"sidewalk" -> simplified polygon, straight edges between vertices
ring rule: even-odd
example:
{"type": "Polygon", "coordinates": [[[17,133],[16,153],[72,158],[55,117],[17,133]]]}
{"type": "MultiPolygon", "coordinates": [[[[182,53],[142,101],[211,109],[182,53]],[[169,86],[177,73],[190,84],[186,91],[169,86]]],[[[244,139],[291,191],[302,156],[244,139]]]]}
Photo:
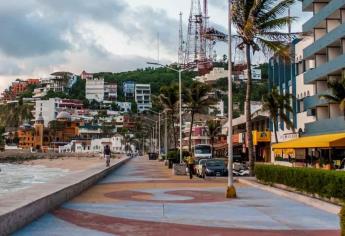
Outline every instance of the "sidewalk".
{"type": "Polygon", "coordinates": [[[282,235],[339,235],[338,216],[287,198],[241,183],[236,184],[239,199],[232,200],[225,199],[226,179],[222,178],[196,179],[190,180],[184,176],[172,176],[171,171],[164,167],[162,163],[141,158],[132,160],[117,170],[86,192],[51,213],[46,215],[20,231],[16,235],[140,235],[150,235],[154,236],[169,235],[179,236],[188,235],[282,235]]]}

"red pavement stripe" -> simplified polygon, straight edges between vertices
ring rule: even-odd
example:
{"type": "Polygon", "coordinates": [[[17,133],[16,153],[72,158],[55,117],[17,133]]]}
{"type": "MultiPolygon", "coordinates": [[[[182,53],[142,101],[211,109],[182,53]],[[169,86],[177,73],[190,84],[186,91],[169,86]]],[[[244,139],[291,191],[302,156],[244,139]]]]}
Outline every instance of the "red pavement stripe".
{"type": "Polygon", "coordinates": [[[69,209],[62,208],[52,212],[55,216],[63,220],[78,226],[107,233],[119,235],[148,236],[200,236],[209,235],[226,236],[230,235],[237,236],[296,236],[339,236],[341,232],[333,230],[283,230],[281,231],[267,230],[232,229],[216,227],[208,227],[187,225],[168,223],[164,223],[145,221],[133,220],[106,216],[90,213],[69,209]]]}

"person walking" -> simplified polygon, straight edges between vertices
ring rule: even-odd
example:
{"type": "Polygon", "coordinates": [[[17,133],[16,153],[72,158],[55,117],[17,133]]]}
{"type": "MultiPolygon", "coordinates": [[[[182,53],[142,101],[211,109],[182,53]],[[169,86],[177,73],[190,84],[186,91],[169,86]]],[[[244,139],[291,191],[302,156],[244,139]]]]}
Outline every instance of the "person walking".
{"type": "Polygon", "coordinates": [[[191,179],[193,178],[193,172],[195,161],[195,157],[194,159],[193,155],[189,154],[189,155],[186,159],[187,166],[188,166],[190,180],[191,179]]]}
{"type": "Polygon", "coordinates": [[[109,167],[110,165],[111,151],[109,146],[107,144],[104,149],[104,157],[106,160],[106,167],[109,167]]]}

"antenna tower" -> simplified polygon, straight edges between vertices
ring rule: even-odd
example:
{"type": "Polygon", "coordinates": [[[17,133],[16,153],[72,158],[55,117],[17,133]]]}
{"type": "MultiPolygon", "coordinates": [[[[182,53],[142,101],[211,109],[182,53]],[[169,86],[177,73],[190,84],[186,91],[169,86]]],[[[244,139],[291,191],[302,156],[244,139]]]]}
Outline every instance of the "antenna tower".
{"type": "Polygon", "coordinates": [[[179,40],[178,57],[178,64],[180,65],[184,63],[184,47],[183,30],[183,22],[182,15],[183,15],[181,11],[179,15],[180,16],[179,29],[179,40]]]}

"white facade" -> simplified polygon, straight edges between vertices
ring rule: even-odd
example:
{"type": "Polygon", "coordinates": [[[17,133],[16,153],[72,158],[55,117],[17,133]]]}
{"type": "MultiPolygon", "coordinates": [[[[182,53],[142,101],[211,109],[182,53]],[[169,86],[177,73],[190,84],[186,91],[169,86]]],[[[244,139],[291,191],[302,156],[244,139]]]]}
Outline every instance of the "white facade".
{"type": "Polygon", "coordinates": [[[295,49],[295,60],[297,68],[298,75],[296,77],[296,97],[300,107],[300,111],[297,115],[297,131],[300,130],[305,131],[305,125],[316,121],[316,117],[309,114],[304,108],[304,99],[307,97],[314,96],[316,93],[315,85],[311,84],[304,84],[304,73],[305,71],[315,67],[314,60],[303,60],[303,49],[310,45],[313,41],[313,37],[304,37],[301,41],[296,44],[295,49]]]}
{"type": "Polygon", "coordinates": [[[91,146],[90,148],[92,153],[103,153],[105,146],[107,146],[108,145],[113,153],[123,153],[125,149],[125,147],[123,143],[123,136],[121,135],[116,135],[111,138],[93,139],[91,142],[91,146]]]}
{"type": "Polygon", "coordinates": [[[224,102],[225,101],[221,100],[216,104],[214,105],[209,108],[209,114],[213,114],[213,113],[217,112],[216,116],[220,117],[224,117],[224,102]]]}
{"type": "Polygon", "coordinates": [[[86,99],[90,100],[88,101],[95,100],[98,102],[102,102],[104,100],[105,88],[104,79],[94,79],[90,80],[86,80],[86,99]]]}
{"type": "Polygon", "coordinates": [[[216,67],[209,73],[203,76],[196,76],[194,80],[199,82],[206,83],[213,83],[222,78],[224,78],[228,76],[228,71],[223,68],[218,68],[216,67]]]}
{"type": "Polygon", "coordinates": [[[123,112],[127,113],[131,111],[131,106],[133,105],[129,102],[118,102],[116,103],[120,109],[121,112],[123,112]]]}
{"type": "Polygon", "coordinates": [[[56,120],[56,118],[58,114],[59,103],[59,99],[56,99],[52,98],[48,100],[44,100],[36,101],[35,110],[35,120],[37,120],[41,114],[44,120],[44,125],[47,127],[50,121],[56,120]]]}
{"type": "Polygon", "coordinates": [[[114,101],[116,100],[118,95],[117,92],[117,84],[115,83],[105,83],[104,86],[104,99],[108,101],[114,101]]]}
{"type": "Polygon", "coordinates": [[[151,97],[151,88],[150,84],[136,84],[135,89],[135,101],[137,104],[138,112],[140,112],[140,113],[148,110],[152,108],[151,97]]]}
{"type": "MultiPolygon", "coordinates": [[[[252,80],[256,81],[258,80],[262,80],[262,73],[261,69],[252,68],[251,70],[252,74],[252,80]]],[[[245,80],[248,80],[248,70],[244,70],[244,72],[242,73],[244,73],[242,78],[245,80]]],[[[241,80],[241,77],[240,78],[241,80]]]]}

